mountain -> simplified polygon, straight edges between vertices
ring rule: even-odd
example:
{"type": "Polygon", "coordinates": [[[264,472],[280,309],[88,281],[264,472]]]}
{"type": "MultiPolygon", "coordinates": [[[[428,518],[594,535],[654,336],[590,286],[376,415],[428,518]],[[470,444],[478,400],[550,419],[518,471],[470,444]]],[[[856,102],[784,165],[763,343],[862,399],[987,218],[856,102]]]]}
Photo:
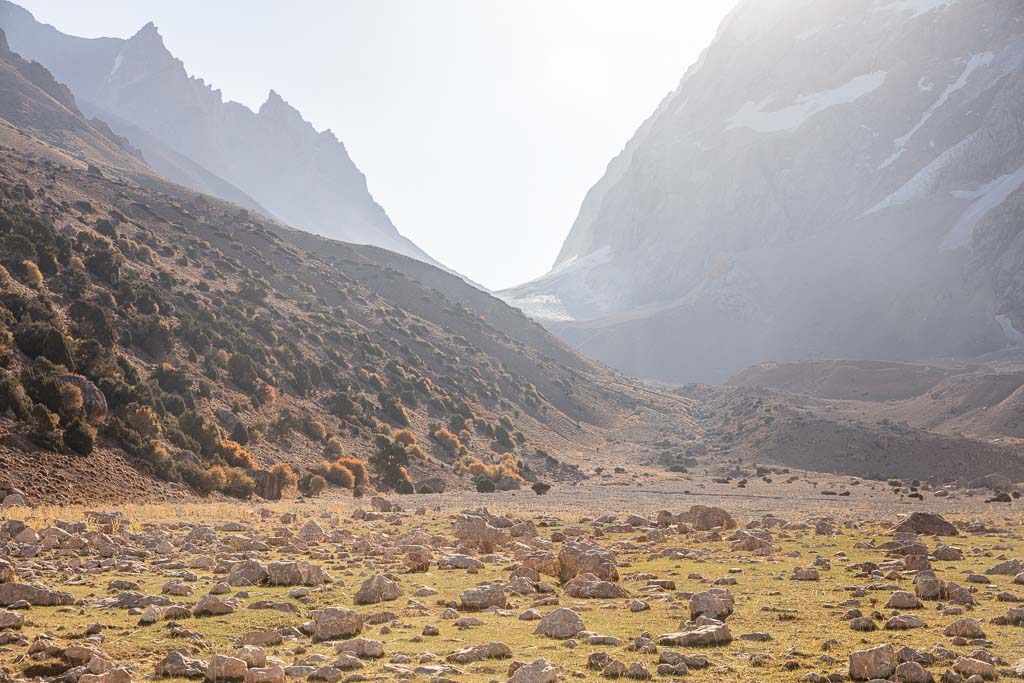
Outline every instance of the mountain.
{"type": "Polygon", "coordinates": [[[364,176],[351,160],[345,147],[330,130],[319,132],[273,90],[257,113],[235,102],[224,102],[219,91],[187,73],[183,64],[168,51],[156,27],[151,22],[129,39],[106,38],[88,39],[71,36],[38,21],[19,5],[0,0],[0,22],[14,51],[43,65],[72,90],[85,114],[101,118],[139,149],[149,164],[166,178],[325,236],[349,242],[375,245],[437,265],[427,254],[398,232],[381,206],[370,196],[364,176]]]}
{"type": "Polygon", "coordinates": [[[347,244],[308,233],[169,181],[144,164],[131,146],[82,114],[70,92],[43,67],[11,52],[0,36],[0,487],[14,485],[38,501],[59,502],[165,498],[175,500],[192,495],[277,496],[288,466],[308,484],[319,473],[338,486],[387,491],[526,487],[538,480],[565,486],[591,476],[581,468],[591,457],[633,459],[643,439],[689,445],[702,440],[692,401],[653,390],[589,360],[504,303],[438,267],[377,247],[347,244]]]}
{"type": "Polygon", "coordinates": [[[1017,0],[744,0],[723,22],[715,39],[591,189],[550,274],[500,294],[581,350],[629,374],[673,381],[720,381],[754,362],[822,357],[895,359],[970,358],[1022,343],[1024,332],[1024,189],[1024,5],[1017,0]]]}

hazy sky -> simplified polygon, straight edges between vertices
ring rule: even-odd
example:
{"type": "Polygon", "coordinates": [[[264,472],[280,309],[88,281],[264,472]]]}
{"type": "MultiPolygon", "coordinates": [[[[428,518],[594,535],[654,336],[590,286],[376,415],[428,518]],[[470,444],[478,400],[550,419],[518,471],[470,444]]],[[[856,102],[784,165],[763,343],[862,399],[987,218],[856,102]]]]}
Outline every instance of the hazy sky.
{"type": "Polygon", "coordinates": [[[129,37],[149,20],[157,25],[169,49],[197,76],[223,91],[224,97],[258,109],[272,87],[319,129],[331,128],[346,145],[357,166],[367,175],[370,191],[402,232],[440,261],[480,283],[495,289],[521,283],[544,273],[550,267],[588,189],[635,130],[696,59],[736,0],[261,0],[17,0],[40,20],[76,35],[129,37]]]}

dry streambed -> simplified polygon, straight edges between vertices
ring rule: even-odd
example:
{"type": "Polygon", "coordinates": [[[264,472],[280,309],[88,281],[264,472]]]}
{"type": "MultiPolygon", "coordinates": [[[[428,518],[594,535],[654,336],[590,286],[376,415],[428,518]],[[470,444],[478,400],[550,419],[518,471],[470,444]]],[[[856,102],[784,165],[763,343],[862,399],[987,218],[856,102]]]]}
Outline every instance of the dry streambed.
{"type": "Polygon", "coordinates": [[[835,517],[735,519],[723,509],[699,506],[645,517],[621,515],[571,519],[545,514],[495,515],[485,511],[402,510],[376,498],[368,510],[280,504],[261,508],[209,508],[208,514],[149,508],[144,521],[115,512],[0,520],[0,679],[47,679],[71,683],[120,683],[153,678],[227,680],[267,683],[398,679],[484,681],[628,680],[761,681],[825,680],[972,681],[1021,676],[1024,643],[1024,548],[1019,523],[979,519],[950,521],[928,512],[882,522],[835,517]]]}

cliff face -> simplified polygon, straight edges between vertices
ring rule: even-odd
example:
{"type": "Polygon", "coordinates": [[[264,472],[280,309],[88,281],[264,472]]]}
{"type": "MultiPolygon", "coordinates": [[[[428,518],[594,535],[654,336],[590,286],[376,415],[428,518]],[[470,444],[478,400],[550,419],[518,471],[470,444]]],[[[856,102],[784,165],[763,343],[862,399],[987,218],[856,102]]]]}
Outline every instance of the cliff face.
{"type": "Polygon", "coordinates": [[[977,355],[1002,348],[1016,340],[1021,318],[998,318],[1014,296],[1005,251],[979,248],[980,230],[1000,210],[1011,212],[1004,224],[1021,223],[1004,203],[1024,184],[1024,6],[1013,0],[830,0],[789,2],[748,0],[727,17],[712,44],[608,168],[586,197],[551,274],[501,294],[581,349],[629,373],[674,380],[719,380],[752,362],[820,356],[904,359],[977,355]]]}
{"type": "Polygon", "coordinates": [[[167,178],[271,215],[288,223],[334,239],[383,247],[436,265],[431,258],[401,234],[368,192],[365,178],[352,161],[343,144],[329,131],[318,132],[273,90],[257,113],[234,102],[224,102],[220,93],[200,79],[189,76],[182,62],[167,50],[156,27],[150,23],[129,39],[85,39],[63,34],[51,26],[41,24],[19,6],[0,0],[0,27],[6,31],[13,50],[42,64],[73,91],[83,112],[103,119],[140,149],[152,166],[167,178]]]}

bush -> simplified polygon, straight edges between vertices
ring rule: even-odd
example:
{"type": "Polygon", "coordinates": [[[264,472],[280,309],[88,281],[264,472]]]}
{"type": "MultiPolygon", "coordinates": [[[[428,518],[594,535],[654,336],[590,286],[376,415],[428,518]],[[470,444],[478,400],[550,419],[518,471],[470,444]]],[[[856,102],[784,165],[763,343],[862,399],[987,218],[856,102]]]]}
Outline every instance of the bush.
{"type": "Polygon", "coordinates": [[[66,430],[64,436],[64,441],[67,447],[79,454],[85,456],[90,455],[94,449],[97,435],[96,429],[81,417],[76,417],[71,421],[66,430]]]}
{"type": "Polygon", "coordinates": [[[69,382],[64,382],[59,389],[59,398],[60,408],[59,413],[62,419],[63,423],[68,424],[76,419],[84,416],[84,401],[81,389],[77,386],[69,382]]]}
{"type": "Polygon", "coordinates": [[[33,419],[33,429],[30,434],[30,438],[41,447],[51,450],[58,451],[62,450],[64,446],[63,435],[59,428],[59,417],[42,404],[36,404],[32,409],[31,415],[33,419]]]}
{"type": "Polygon", "coordinates": [[[29,322],[19,326],[15,334],[15,339],[19,348],[27,355],[33,359],[43,357],[58,365],[62,365],[70,371],[75,369],[70,342],[60,330],[52,324],[47,322],[29,322]]]}
{"type": "Polygon", "coordinates": [[[417,445],[417,438],[410,430],[404,429],[394,433],[393,438],[395,441],[406,447],[417,445]]]}
{"type": "Polygon", "coordinates": [[[291,466],[286,463],[277,463],[271,467],[270,472],[272,476],[276,479],[282,490],[288,488],[295,486],[297,484],[298,478],[291,466]]]}
{"type": "Polygon", "coordinates": [[[6,371],[0,371],[0,415],[10,408],[17,418],[24,422],[30,421],[32,414],[32,402],[19,381],[13,374],[6,371]]]}
{"type": "Polygon", "coordinates": [[[224,439],[216,449],[216,453],[229,465],[236,468],[257,469],[257,466],[252,454],[239,444],[229,439],[224,439]]]}
{"type": "Polygon", "coordinates": [[[496,487],[493,481],[487,478],[481,478],[476,480],[476,484],[475,484],[477,492],[482,493],[493,493],[496,491],[496,487]]]}
{"type": "Polygon", "coordinates": [[[230,376],[233,382],[239,387],[248,392],[255,392],[258,376],[255,363],[250,356],[240,353],[235,353],[229,359],[227,365],[230,376]]]}
{"type": "Polygon", "coordinates": [[[310,497],[314,497],[318,496],[326,489],[328,484],[324,477],[320,475],[312,473],[306,473],[299,481],[298,485],[300,493],[305,496],[310,497]]]}
{"type": "Polygon", "coordinates": [[[327,434],[326,429],[322,423],[308,419],[303,426],[305,434],[313,441],[321,442],[325,439],[327,434]]]}
{"type": "Polygon", "coordinates": [[[331,437],[327,442],[325,448],[325,452],[329,459],[338,459],[346,456],[346,450],[341,440],[336,437],[331,437]]]}
{"type": "Polygon", "coordinates": [[[35,289],[41,288],[44,283],[44,278],[38,266],[32,260],[26,260],[22,262],[22,275],[24,280],[27,285],[35,289]]]}
{"type": "Polygon", "coordinates": [[[458,454],[462,446],[459,438],[448,430],[442,427],[438,427],[432,434],[432,438],[436,440],[446,452],[452,455],[458,454]]]}
{"type": "Polygon", "coordinates": [[[411,425],[411,421],[408,414],[405,409],[395,397],[390,394],[381,392],[378,397],[385,414],[401,426],[407,427],[411,425]]]}
{"type": "Polygon", "coordinates": [[[404,482],[409,482],[407,468],[409,464],[409,457],[404,446],[385,435],[381,434],[377,436],[377,449],[370,461],[381,480],[386,485],[397,490],[404,482]]]}
{"type": "Polygon", "coordinates": [[[319,472],[327,481],[336,486],[348,489],[354,488],[355,482],[355,478],[351,470],[338,462],[323,461],[319,467],[319,472]]]}
{"type": "Polygon", "coordinates": [[[140,435],[145,438],[154,438],[160,435],[162,431],[162,427],[159,418],[151,406],[135,403],[128,406],[125,412],[125,419],[128,425],[140,435]]]}
{"type": "Polygon", "coordinates": [[[193,463],[180,463],[178,467],[182,480],[202,496],[206,496],[225,487],[227,478],[224,468],[220,466],[215,466],[205,469],[193,463]]]}
{"type": "Polygon", "coordinates": [[[341,465],[347,468],[353,475],[355,482],[355,486],[360,487],[365,486],[368,480],[368,473],[365,464],[359,459],[352,457],[342,457],[337,462],[341,465]]]}
{"type": "Polygon", "coordinates": [[[256,487],[256,483],[254,479],[247,474],[244,470],[236,467],[224,468],[225,478],[225,483],[221,490],[227,495],[239,499],[247,499],[251,497],[256,487]]]}

